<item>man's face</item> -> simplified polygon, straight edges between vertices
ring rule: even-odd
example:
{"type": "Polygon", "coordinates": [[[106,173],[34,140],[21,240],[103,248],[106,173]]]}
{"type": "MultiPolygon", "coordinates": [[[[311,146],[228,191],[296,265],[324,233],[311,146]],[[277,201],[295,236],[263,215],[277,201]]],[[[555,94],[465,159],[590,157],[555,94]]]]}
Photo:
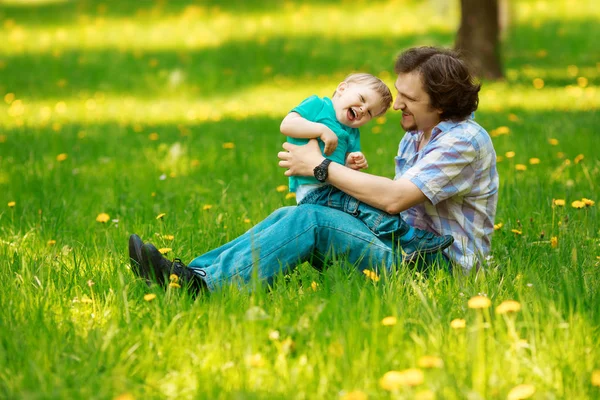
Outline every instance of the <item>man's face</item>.
{"type": "Polygon", "coordinates": [[[393,109],[402,111],[401,127],[406,131],[423,131],[428,134],[441,120],[440,116],[443,111],[432,108],[429,95],[425,92],[419,71],[399,74],[395,83],[395,87],[397,91],[397,96],[393,105],[393,109]]]}

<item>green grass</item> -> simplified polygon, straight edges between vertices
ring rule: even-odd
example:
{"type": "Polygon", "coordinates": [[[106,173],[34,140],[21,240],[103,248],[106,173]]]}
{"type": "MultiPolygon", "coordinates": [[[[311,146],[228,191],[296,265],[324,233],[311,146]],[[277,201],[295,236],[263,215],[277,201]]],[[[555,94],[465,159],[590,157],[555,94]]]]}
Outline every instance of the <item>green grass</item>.
{"type": "MultiPolygon", "coordinates": [[[[276,188],[287,183],[275,157],[283,139],[277,128],[286,112],[309,94],[328,95],[345,74],[357,69],[377,74],[391,85],[394,56],[405,47],[427,44],[451,46],[459,16],[456,2],[427,1],[323,2],[185,2],[6,1],[0,9],[0,194],[0,398],[79,398],[83,399],[144,398],[350,398],[354,390],[371,398],[504,399],[519,383],[535,386],[533,398],[598,399],[600,388],[592,385],[592,372],[600,369],[600,224],[596,205],[576,210],[571,203],[584,197],[599,202],[600,159],[597,153],[600,97],[596,38],[600,36],[600,8],[594,2],[520,1],[512,3],[512,21],[504,36],[503,50],[507,79],[502,82],[484,82],[477,121],[494,134],[501,184],[493,256],[486,270],[467,276],[436,271],[426,277],[406,267],[377,282],[367,280],[342,259],[321,273],[304,264],[266,289],[255,282],[241,290],[235,285],[196,300],[176,289],[148,288],[128,271],[127,236],[135,232],[186,261],[234,238],[279,207],[295,203],[276,188]],[[424,383],[388,393],[379,382],[386,372],[417,368],[424,370],[424,383]],[[491,310],[469,310],[466,301],[480,293],[492,300],[491,310]],[[519,300],[523,310],[505,317],[493,311],[508,299],[519,300]],[[443,360],[440,369],[419,367],[427,354],[443,360]],[[453,319],[466,319],[466,329],[452,329],[453,319]],[[95,222],[101,212],[111,215],[107,224],[95,222]],[[383,326],[382,318],[396,316],[396,325],[383,326]],[[566,199],[565,207],[553,206],[552,199],[566,199]],[[535,89],[534,79],[543,79],[543,88],[535,89]],[[157,294],[153,302],[143,300],[147,293],[157,294]]],[[[363,129],[363,146],[373,174],[392,176],[395,150],[402,134],[397,113],[390,112],[374,132],[375,123],[363,129]]]]}

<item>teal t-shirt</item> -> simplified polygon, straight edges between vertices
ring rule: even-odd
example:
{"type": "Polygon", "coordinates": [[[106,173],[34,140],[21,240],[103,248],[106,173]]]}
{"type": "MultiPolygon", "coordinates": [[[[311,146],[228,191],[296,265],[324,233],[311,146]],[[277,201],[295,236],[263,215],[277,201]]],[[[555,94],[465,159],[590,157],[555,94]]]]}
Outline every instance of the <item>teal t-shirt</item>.
{"type": "MultiPolygon", "coordinates": [[[[334,162],[344,165],[346,158],[346,154],[351,152],[360,151],[360,134],[359,129],[346,126],[342,124],[337,120],[331,99],[326,97],[322,98],[314,95],[305,100],[291,111],[297,113],[304,118],[310,121],[324,124],[334,132],[338,137],[338,144],[334,152],[329,156],[324,156],[334,162]]],[[[312,184],[320,183],[313,177],[302,177],[292,176],[289,180],[290,191],[294,193],[299,185],[312,184]]],[[[301,139],[288,137],[287,141],[293,144],[302,145],[308,143],[308,139],[301,139]]],[[[322,154],[324,149],[324,144],[320,139],[318,141],[322,154]]]]}

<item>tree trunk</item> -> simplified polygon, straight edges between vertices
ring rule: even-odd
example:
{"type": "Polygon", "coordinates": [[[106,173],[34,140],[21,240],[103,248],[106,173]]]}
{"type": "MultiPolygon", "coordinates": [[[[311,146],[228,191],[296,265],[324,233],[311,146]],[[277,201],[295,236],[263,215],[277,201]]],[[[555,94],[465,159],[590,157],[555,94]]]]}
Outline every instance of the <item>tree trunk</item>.
{"type": "Polygon", "coordinates": [[[500,60],[499,33],[499,15],[498,0],[461,0],[461,21],[456,40],[455,48],[460,51],[465,59],[471,66],[478,77],[492,80],[499,79],[503,77],[502,69],[500,60]]]}

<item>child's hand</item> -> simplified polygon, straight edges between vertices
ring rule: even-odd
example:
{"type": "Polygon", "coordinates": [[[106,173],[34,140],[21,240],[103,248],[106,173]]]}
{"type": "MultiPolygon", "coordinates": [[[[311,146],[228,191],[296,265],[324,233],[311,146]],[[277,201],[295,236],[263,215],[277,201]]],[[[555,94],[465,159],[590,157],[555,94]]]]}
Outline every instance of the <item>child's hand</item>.
{"type": "Polygon", "coordinates": [[[324,149],[324,153],[328,156],[332,154],[336,148],[338,144],[338,138],[336,134],[330,129],[323,124],[323,131],[320,137],[319,137],[323,142],[325,146],[324,149]]]}
{"type": "Polygon", "coordinates": [[[347,155],[346,161],[346,165],[347,167],[355,170],[359,170],[368,168],[368,163],[363,153],[361,152],[352,152],[347,155]]]}

